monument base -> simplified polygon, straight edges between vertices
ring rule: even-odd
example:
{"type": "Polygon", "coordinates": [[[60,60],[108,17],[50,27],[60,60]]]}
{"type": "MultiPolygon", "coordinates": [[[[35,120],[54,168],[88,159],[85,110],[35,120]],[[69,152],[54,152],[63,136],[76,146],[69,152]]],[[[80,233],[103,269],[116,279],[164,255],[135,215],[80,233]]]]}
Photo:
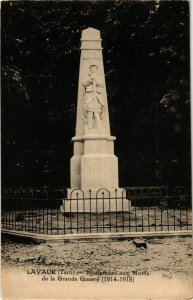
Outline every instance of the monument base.
{"type": "Polygon", "coordinates": [[[109,189],[111,190],[104,189],[94,190],[96,189],[88,190],[75,190],[67,189],[67,199],[63,199],[63,205],[61,205],[60,210],[64,213],[74,212],[75,213],[89,213],[87,212],[93,213],[116,212],[129,212],[131,208],[131,202],[125,196],[125,191],[120,188],[116,189],[109,189]]]}

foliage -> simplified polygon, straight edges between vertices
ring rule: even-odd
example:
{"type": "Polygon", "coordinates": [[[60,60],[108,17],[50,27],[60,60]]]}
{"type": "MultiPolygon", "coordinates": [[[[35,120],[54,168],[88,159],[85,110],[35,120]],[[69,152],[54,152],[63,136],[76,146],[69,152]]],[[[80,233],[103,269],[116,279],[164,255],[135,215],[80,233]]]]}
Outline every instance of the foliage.
{"type": "Polygon", "coordinates": [[[112,134],[117,136],[116,153],[120,162],[120,177],[122,185],[170,184],[182,184],[181,180],[183,176],[185,184],[189,182],[190,170],[190,145],[189,86],[189,4],[185,1],[118,1],[7,1],[2,3],[2,99],[3,142],[2,146],[3,160],[2,167],[4,184],[14,184],[39,185],[46,183],[69,185],[69,160],[72,154],[71,138],[74,134],[79,63],[79,52],[81,31],[89,26],[100,30],[103,40],[103,50],[112,134]]]}

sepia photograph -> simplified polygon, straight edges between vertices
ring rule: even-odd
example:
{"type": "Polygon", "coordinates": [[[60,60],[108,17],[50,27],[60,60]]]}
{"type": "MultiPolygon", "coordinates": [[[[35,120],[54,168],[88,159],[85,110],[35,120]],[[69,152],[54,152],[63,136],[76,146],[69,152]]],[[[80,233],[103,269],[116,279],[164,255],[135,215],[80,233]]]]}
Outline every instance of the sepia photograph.
{"type": "Polygon", "coordinates": [[[112,1],[102,0],[29,0],[1,1],[1,109],[2,113],[1,146],[1,287],[2,300],[44,299],[101,299],[184,300],[193,298],[191,163],[190,52],[190,1],[182,0],[116,0],[112,1]]]}

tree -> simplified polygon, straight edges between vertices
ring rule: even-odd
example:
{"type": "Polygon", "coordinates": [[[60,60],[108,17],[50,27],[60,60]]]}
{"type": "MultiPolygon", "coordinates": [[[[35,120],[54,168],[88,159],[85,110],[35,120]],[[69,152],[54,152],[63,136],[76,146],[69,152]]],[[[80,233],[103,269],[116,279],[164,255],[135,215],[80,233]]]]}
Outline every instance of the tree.
{"type": "MultiPolygon", "coordinates": [[[[11,1],[2,3],[2,109],[3,135],[2,152],[3,156],[2,173],[4,184],[42,185],[48,181],[54,184],[69,185],[69,160],[72,154],[70,139],[74,134],[79,63],[79,51],[81,31],[89,26],[100,30],[103,40],[103,50],[112,134],[117,136],[116,151],[120,164],[120,179],[122,185],[168,184],[174,168],[173,161],[177,161],[176,169],[183,175],[184,185],[188,183],[190,171],[190,157],[186,155],[190,150],[189,95],[189,4],[185,1],[77,1],[37,1],[11,1]],[[165,171],[158,179],[158,172],[162,167],[165,171]]],[[[173,184],[182,183],[176,172],[173,184]]]]}

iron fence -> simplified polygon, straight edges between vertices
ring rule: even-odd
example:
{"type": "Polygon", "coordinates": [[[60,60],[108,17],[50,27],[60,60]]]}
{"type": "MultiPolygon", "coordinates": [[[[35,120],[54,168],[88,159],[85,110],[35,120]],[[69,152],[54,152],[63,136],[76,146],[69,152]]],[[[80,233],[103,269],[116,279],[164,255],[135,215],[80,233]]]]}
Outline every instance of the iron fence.
{"type": "Polygon", "coordinates": [[[73,190],[70,195],[66,200],[65,189],[60,189],[48,191],[44,189],[36,190],[31,189],[25,190],[18,189],[14,191],[2,190],[2,209],[1,220],[3,229],[45,234],[55,234],[92,233],[115,232],[133,232],[183,230],[189,230],[192,228],[191,207],[191,197],[182,186],[174,189],[172,193],[168,193],[167,189],[152,187],[150,188],[125,188],[120,195],[115,188],[114,193],[104,189],[100,189],[93,195],[91,189],[86,194],[80,190],[73,190]]]}

